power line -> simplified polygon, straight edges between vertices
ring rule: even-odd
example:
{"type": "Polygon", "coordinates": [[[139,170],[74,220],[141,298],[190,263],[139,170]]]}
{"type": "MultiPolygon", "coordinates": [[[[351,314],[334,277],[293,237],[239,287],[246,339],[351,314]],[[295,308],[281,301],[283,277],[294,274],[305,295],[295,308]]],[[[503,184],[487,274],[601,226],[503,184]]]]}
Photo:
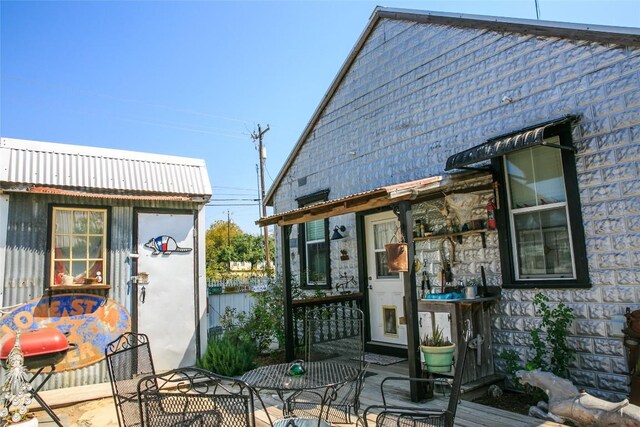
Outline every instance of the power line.
{"type": "Polygon", "coordinates": [[[218,207],[218,208],[222,207],[223,208],[229,206],[244,206],[249,207],[256,206],[260,206],[260,203],[249,203],[245,204],[237,203],[219,203],[221,204],[215,203],[208,203],[204,206],[218,207]]]}
{"type": "Polygon", "coordinates": [[[255,189],[254,188],[242,187],[221,186],[216,185],[212,185],[213,188],[232,189],[236,190],[240,190],[255,191],[255,189]]]}
{"type": "Polygon", "coordinates": [[[231,198],[229,199],[213,199],[211,200],[215,202],[224,201],[255,201],[259,202],[259,199],[240,198],[231,198]]]}
{"type": "Polygon", "coordinates": [[[28,79],[21,77],[12,75],[0,74],[3,78],[18,81],[35,86],[43,87],[53,90],[58,90],[77,93],[84,96],[90,96],[114,100],[122,102],[131,103],[183,113],[211,118],[237,122],[246,124],[251,121],[225,116],[206,113],[194,110],[178,108],[162,104],[151,103],[134,99],[121,98],[108,94],[90,91],[67,85],[53,85],[49,82],[45,82],[41,80],[32,79],[28,79]]]}

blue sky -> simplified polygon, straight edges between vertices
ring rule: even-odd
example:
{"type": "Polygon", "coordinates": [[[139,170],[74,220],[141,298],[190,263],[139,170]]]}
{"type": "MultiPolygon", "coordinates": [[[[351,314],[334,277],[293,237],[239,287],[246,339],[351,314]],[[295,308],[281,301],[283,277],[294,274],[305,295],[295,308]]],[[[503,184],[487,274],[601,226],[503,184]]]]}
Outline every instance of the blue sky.
{"type": "MultiPolygon", "coordinates": [[[[535,0],[483,1],[358,1],[278,2],[272,1],[110,2],[4,1],[0,2],[0,136],[141,151],[201,158],[205,158],[214,190],[213,205],[206,209],[207,224],[229,217],[245,231],[258,234],[259,206],[223,206],[249,203],[258,196],[256,167],[258,155],[250,135],[258,123],[271,128],[264,138],[267,149],[266,180],[268,189],[366,24],[376,5],[402,8],[535,19],[535,0]]],[[[538,0],[542,20],[640,27],[640,0],[538,0]]]]}

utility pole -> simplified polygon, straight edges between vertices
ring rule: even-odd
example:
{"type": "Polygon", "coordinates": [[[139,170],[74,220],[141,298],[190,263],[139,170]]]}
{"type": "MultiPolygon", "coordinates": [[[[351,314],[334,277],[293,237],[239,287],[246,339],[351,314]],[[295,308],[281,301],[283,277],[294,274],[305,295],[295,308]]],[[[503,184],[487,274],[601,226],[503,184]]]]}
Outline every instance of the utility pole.
{"type": "Polygon", "coordinates": [[[230,212],[231,211],[227,210],[227,242],[229,247],[230,245],[230,212]]]}
{"type": "MultiPolygon", "coordinates": [[[[258,129],[257,134],[255,131],[250,135],[254,141],[258,140],[259,162],[260,178],[261,196],[262,218],[266,217],[265,192],[264,171],[265,151],[263,145],[263,135],[270,130],[269,124],[263,131],[258,123],[258,129]]],[[[268,229],[266,225],[263,228],[265,251],[265,268],[268,270],[270,266],[269,243],[268,236],[268,229]]]]}

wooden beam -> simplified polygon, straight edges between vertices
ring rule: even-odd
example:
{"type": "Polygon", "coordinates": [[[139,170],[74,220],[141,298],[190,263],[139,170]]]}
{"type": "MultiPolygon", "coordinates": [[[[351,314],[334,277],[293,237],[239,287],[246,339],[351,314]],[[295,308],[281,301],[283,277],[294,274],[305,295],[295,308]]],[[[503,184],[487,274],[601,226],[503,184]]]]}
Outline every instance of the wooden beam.
{"type": "Polygon", "coordinates": [[[298,212],[293,212],[289,214],[284,213],[277,221],[277,225],[282,226],[295,224],[347,214],[360,212],[387,206],[393,203],[410,199],[411,195],[404,195],[403,197],[392,200],[386,197],[378,197],[373,199],[354,201],[349,201],[337,203],[330,206],[319,207],[315,209],[310,209],[298,212]]]}
{"type": "Polygon", "coordinates": [[[284,282],[284,324],[285,346],[285,355],[286,361],[290,361],[294,360],[295,354],[295,343],[293,333],[293,318],[292,295],[292,278],[290,262],[290,248],[289,239],[291,231],[291,226],[285,226],[281,228],[282,248],[282,262],[283,270],[282,275],[284,282]]]}
{"type": "MultiPolygon", "coordinates": [[[[408,246],[408,251],[409,271],[403,274],[404,290],[404,312],[407,334],[407,348],[409,371],[409,376],[413,378],[418,378],[422,377],[422,370],[420,358],[419,335],[418,294],[417,296],[415,265],[414,261],[415,255],[415,251],[412,230],[413,219],[412,210],[412,205],[410,201],[404,201],[398,204],[400,226],[408,246]]],[[[412,402],[417,402],[425,398],[423,389],[415,383],[410,383],[410,394],[412,402]]]]}

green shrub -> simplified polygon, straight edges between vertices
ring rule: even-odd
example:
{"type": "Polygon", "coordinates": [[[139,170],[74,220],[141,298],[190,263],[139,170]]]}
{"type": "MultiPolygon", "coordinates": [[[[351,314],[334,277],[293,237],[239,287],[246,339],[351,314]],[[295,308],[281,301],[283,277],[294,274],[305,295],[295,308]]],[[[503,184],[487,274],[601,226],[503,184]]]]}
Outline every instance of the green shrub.
{"type": "Polygon", "coordinates": [[[197,366],[204,369],[220,374],[228,376],[238,376],[256,367],[257,346],[254,343],[240,340],[224,334],[222,337],[211,339],[208,343],[206,351],[202,358],[198,360],[197,366]]]}
{"type": "MultiPolygon", "coordinates": [[[[522,367],[518,354],[512,350],[505,350],[499,356],[505,360],[507,372],[515,386],[522,387],[515,373],[519,370],[530,370],[539,369],[545,371],[549,371],[562,378],[568,378],[568,366],[575,352],[568,345],[567,339],[570,327],[574,318],[573,310],[562,303],[552,308],[548,305],[549,298],[541,293],[537,293],[534,298],[535,313],[541,317],[541,325],[530,332],[534,353],[532,358],[522,367]]],[[[525,386],[525,391],[537,397],[547,397],[541,391],[530,386],[525,386]]]]}
{"type": "MultiPolygon", "coordinates": [[[[284,347],[284,281],[280,278],[270,278],[267,288],[264,292],[254,293],[255,303],[251,312],[240,311],[227,307],[220,320],[221,325],[229,335],[239,340],[253,342],[258,346],[259,352],[267,352],[273,340],[276,339],[280,348],[284,347]]],[[[298,298],[301,294],[298,284],[294,282],[292,286],[292,298],[298,298]]]]}

